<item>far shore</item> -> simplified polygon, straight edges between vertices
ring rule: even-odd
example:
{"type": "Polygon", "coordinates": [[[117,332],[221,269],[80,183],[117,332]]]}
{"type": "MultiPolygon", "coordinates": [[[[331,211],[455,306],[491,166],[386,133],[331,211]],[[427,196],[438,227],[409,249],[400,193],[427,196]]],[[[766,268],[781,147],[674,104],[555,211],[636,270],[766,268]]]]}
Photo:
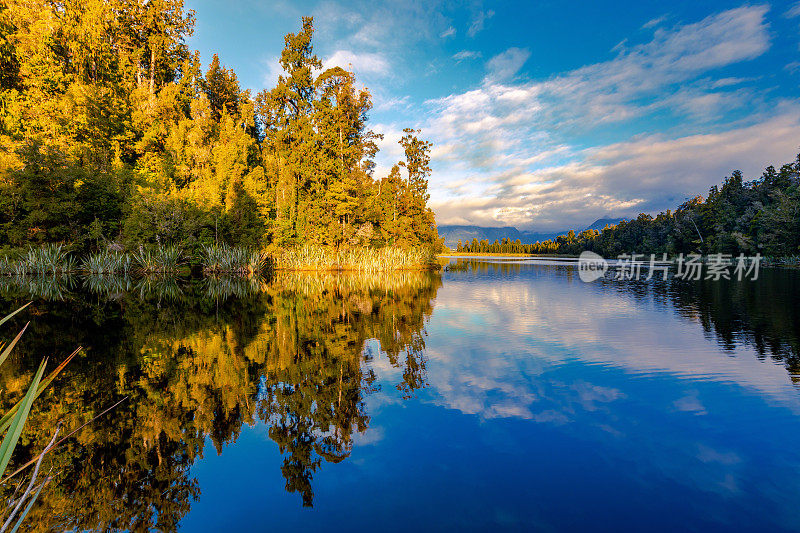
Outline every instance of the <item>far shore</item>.
{"type": "Polygon", "coordinates": [[[439,257],[512,257],[535,258],[539,257],[544,258],[578,258],[575,256],[560,254],[537,254],[515,253],[496,253],[464,252],[442,252],[436,256],[439,257]]]}

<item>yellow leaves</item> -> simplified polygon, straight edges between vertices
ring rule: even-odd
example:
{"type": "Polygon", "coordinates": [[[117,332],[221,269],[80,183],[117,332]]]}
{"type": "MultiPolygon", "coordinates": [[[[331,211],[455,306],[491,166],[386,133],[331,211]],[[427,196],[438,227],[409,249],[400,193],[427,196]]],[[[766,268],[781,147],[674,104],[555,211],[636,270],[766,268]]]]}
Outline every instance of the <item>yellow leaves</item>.
{"type": "Polygon", "coordinates": [[[10,137],[4,135],[0,135],[0,182],[7,184],[13,172],[21,170],[23,166],[23,162],[15,150],[17,146],[10,137]]]}

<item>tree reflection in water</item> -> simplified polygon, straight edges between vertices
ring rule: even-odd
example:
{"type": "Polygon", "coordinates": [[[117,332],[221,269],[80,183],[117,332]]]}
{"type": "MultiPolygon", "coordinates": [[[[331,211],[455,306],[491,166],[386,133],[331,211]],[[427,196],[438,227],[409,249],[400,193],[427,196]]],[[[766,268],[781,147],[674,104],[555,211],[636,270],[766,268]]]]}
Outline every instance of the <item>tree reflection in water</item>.
{"type": "MultiPolygon", "coordinates": [[[[796,302],[800,291],[800,271],[792,268],[762,268],[757,281],[716,280],[681,280],[670,277],[666,282],[658,279],[646,280],[615,280],[612,273],[594,283],[602,288],[639,301],[650,299],[688,321],[698,323],[708,335],[713,337],[722,349],[732,353],[739,346],[752,346],[761,357],[767,357],[783,363],[792,380],[800,385],[800,305],[796,302]]],[[[511,260],[459,259],[453,262],[457,266],[449,269],[448,276],[457,279],[462,278],[496,276],[513,277],[525,269],[533,269],[541,275],[563,277],[574,283],[582,283],[574,266],[544,264],[532,266],[530,260],[516,258],[511,260]]]]}
{"type": "Polygon", "coordinates": [[[114,412],[87,427],[48,460],[58,478],[32,511],[28,523],[33,531],[84,529],[174,530],[201,491],[188,472],[209,438],[218,452],[238,438],[243,424],[265,423],[284,457],[281,469],[288,491],[298,493],[303,505],[313,505],[313,475],[325,464],[345,460],[351,452],[354,435],[367,431],[370,421],[363,398],[376,389],[376,376],[366,363],[374,355],[363,347],[368,339],[376,339],[392,364],[402,369],[401,394],[407,398],[425,384],[424,327],[441,281],[437,274],[411,272],[377,275],[283,274],[272,280],[209,278],[198,280],[154,278],[133,281],[115,278],[3,280],[4,306],[9,309],[30,298],[35,299],[30,315],[32,332],[12,362],[1,369],[4,408],[20,397],[41,354],[65,354],[81,344],[84,352],[34,407],[15,461],[21,464],[41,449],[49,434],[43,430],[63,420],[67,428],[76,427],[123,397],[129,397],[114,412]]]}
{"type": "MultiPolygon", "coordinates": [[[[8,329],[17,330],[24,319],[33,321],[15,356],[0,369],[3,408],[20,398],[42,355],[64,356],[80,345],[86,349],[34,406],[15,460],[20,465],[42,448],[59,419],[72,429],[127,395],[128,399],[112,413],[87,427],[48,460],[58,479],[40,498],[28,523],[35,531],[74,529],[174,530],[201,491],[189,471],[210,441],[218,452],[238,438],[244,424],[264,424],[283,456],[280,468],[288,491],[299,494],[299,504],[313,505],[315,472],[348,458],[356,435],[369,430],[370,419],[364,402],[380,383],[370,362],[375,354],[364,342],[375,338],[383,356],[398,370],[397,393],[407,399],[426,384],[425,326],[433,311],[433,301],[442,282],[439,274],[415,273],[334,275],[284,274],[270,280],[231,278],[180,279],[52,278],[0,278],[0,292],[5,313],[32,298],[34,305],[8,329]]],[[[765,269],[757,283],[719,282],[645,282],[597,281],[592,290],[613,291],[625,298],[651,302],[703,328],[725,351],[750,344],[758,355],[780,360],[794,378],[800,370],[800,306],[796,305],[800,276],[796,271],[765,269]]],[[[535,284],[537,276],[560,276],[567,283],[581,283],[573,267],[469,261],[466,268],[446,272],[445,278],[490,283],[493,276],[511,280],[527,268],[522,279],[535,284]]]]}

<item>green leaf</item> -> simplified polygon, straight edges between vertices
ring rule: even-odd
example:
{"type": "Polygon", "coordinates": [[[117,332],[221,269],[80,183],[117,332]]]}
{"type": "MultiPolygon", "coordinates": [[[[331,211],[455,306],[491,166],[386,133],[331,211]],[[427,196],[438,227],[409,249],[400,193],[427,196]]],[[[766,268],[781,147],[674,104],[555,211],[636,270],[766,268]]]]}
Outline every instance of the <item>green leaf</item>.
{"type": "Polygon", "coordinates": [[[36,396],[37,389],[43,375],[47,360],[45,359],[40,365],[32,383],[23,399],[21,406],[11,423],[8,432],[0,445],[0,478],[4,473],[6,468],[10,460],[26,421],[32,404],[36,396]]]}
{"type": "Polygon", "coordinates": [[[26,324],[23,328],[18,334],[0,354],[0,366],[4,362],[18,341],[24,333],[30,323],[26,323],[26,324]]]}
{"type": "Polygon", "coordinates": [[[28,303],[19,308],[15,311],[9,314],[0,320],[0,325],[4,324],[7,321],[24,309],[29,306],[32,302],[28,302],[28,303]]]}
{"type": "MultiPolygon", "coordinates": [[[[69,356],[40,383],[36,395],[36,397],[40,396],[49,385],[66,366],[71,360],[82,348],[79,348],[69,356]]],[[[11,423],[11,419],[17,411],[24,400],[24,398],[19,401],[0,418],[0,435],[2,435],[11,423]]]]}

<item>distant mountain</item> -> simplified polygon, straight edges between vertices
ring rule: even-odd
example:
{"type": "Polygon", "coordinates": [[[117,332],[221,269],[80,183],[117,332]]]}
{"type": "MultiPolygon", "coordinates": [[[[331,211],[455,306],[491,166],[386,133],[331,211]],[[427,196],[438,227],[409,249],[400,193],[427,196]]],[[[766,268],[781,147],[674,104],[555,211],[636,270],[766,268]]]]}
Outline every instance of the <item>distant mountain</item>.
{"type": "Polygon", "coordinates": [[[601,231],[608,225],[614,226],[618,224],[622,221],[626,221],[629,219],[621,218],[600,218],[583,230],[592,229],[601,231]]]}
{"type": "Polygon", "coordinates": [[[439,235],[445,239],[445,245],[455,250],[460,239],[464,243],[470,242],[475,238],[480,241],[485,239],[491,242],[497,240],[501,240],[506,237],[514,241],[518,239],[524,244],[530,244],[540,241],[548,240],[566,232],[553,232],[549,233],[537,232],[521,231],[514,227],[487,227],[471,225],[439,225],[438,228],[439,235]]]}
{"type": "MultiPolygon", "coordinates": [[[[507,237],[513,241],[518,239],[524,244],[531,244],[555,238],[560,235],[565,235],[569,230],[557,232],[544,232],[522,231],[510,226],[502,227],[486,227],[474,225],[438,225],[439,235],[445,239],[445,245],[451,249],[455,249],[459,240],[463,243],[471,242],[475,238],[480,241],[484,239],[493,242],[507,237]]],[[[602,218],[597,220],[585,229],[593,229],[602,230],[607,225],[616,225],[625,218],[602,218]]]]}

